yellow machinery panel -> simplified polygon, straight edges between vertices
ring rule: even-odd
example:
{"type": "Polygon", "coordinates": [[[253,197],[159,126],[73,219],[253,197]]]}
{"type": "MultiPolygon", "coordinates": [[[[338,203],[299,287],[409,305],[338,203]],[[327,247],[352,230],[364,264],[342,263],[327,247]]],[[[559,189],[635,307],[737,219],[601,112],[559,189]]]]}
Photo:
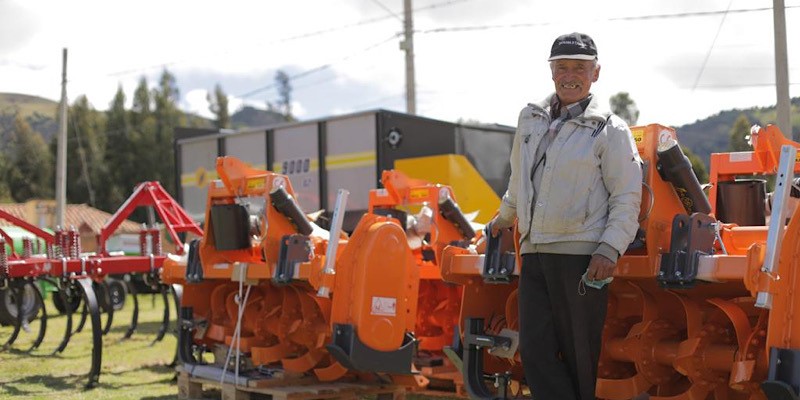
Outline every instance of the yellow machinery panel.
{"type": "Polygon", "coordinates": [[[500,199],[465,156],[451,154],[444,155],[399,159],[395,161],[395,169],[403,172],[410,177],[450,186],[459,200],[459,205],[465,213],[471,213],[475,211],[480,211],[474,221],[485,224],[489,222],[500,205],[500,199]]]}

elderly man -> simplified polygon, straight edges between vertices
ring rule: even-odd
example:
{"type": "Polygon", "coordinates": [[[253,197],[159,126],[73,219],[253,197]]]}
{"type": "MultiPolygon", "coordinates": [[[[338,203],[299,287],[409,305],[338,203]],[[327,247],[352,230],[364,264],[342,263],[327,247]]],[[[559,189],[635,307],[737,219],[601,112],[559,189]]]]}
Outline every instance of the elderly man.
{"type": "Polygon", "coordinates": [[[556,91],[539,104],[530,104],[521,111],[511,154],[511,178],[498,215],[491,223],[492,234],[512,226],[516,217],[521,238],[522,263],[519,281],[520,351],[527,382],[536,400],[595,400],[595,385],[608,297],[608,283],[613,275],[617,260],[634,238],[641,199],[641,163],[630,129],[623,120],[602,108],[601,101],[591,94],[590,90],[600,73],[595,43],[587,34],[573,33],[558,37],[553,44],[549,60],[556,91]]]}

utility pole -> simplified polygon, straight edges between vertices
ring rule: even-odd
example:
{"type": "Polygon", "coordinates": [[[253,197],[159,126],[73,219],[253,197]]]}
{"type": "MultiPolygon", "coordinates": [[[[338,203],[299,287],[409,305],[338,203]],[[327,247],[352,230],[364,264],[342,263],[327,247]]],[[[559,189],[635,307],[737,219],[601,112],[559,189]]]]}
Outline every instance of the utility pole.
{"type": "Polygon", "coordinates": [[[58,227],[65,228],[66,190],[66,161],[67,139],[67,96],[66,91],[67,77],[67,49],[63,47],[62,78],[62,85],[59,115],[59,130],[57,140],[56,177],[56,219],[54,228],[58,227]]]}
{"type": "Polygon", "coordinates": [[[411,0],[404,0],[404,39],[401,43],[401,50],[405,50],[406,78],[406,98],[407,108],[406,112],[415,116],[416,112],[415,77],[414,60],[413,31],[413,16],[411,0]]]}
{"type": "Polygon", "coordinates": [[[775,58],[776,83],[777,105],[777,125],[783,134],[790,139],[793,139],[790,112],[789,76],[788,67],[787,44],[784,0],[773,0],[774,34],[775,58]]]}

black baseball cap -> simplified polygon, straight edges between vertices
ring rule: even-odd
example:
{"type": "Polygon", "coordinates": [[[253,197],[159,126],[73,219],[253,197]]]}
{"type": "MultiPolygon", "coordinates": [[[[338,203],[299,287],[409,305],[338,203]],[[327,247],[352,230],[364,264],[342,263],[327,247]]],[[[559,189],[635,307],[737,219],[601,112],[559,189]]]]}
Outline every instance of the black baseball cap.
{"type": "Polygon", "coordinates": [[[563,59],[596,60],[598,58],[596,45],[591,37],[585,34],[575,32],[559,36],[553,43],[548,61],[563,59]]]}

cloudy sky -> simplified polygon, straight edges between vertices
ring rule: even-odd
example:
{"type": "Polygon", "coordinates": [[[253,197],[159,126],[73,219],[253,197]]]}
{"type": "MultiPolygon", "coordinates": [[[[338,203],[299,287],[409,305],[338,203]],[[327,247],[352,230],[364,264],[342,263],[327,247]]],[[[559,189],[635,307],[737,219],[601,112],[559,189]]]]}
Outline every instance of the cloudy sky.
{"type": "MultiPolygon", "coordinates": [[[[403,0],[175,1],[0,0],[0,91],[30,94],[56,100],[60,96],[61,48],[69,48],[69,99],[85,93],[96,109],[106,110],[119,84],[130,98],[142,75],[153,85],[165,66],[177,77],[183,109],[209,116],[206,93],[219,83],[230,98],[231,112],[244,103],[262,107],[279,96],[272,85],[276,70],[284,70],[292,77],[294,112],[301,120],[376,108],[405,111],[404,53],[399,49],[403,0]]],[[[603,70],[592,92],[604,99],[620,91],[628,91],[641,109],[639,124],[656,123],[678,126],[726,109],[775,105],[772,0],[572,0],[568,8],[564,2],[523,0],[413,0],[414,15],[418,114],[451,122],[461,118],[515,126],[518,110],[528,102],[540,100],[553,89],[546,60],[553,39],[561,33],[580,31],[594,36],[603,70]]],[[[791,96],[800,96],[800,0],[785,0],[791,96]]]]}

